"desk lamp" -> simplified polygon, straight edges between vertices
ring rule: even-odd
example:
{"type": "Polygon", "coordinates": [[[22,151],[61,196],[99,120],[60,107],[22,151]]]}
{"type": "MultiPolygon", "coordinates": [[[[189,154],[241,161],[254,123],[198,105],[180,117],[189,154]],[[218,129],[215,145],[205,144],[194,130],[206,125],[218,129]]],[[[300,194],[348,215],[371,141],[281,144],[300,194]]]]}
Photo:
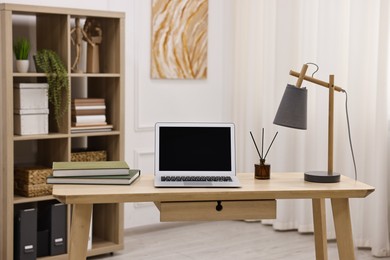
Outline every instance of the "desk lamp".
{"type": "Polygon", "coordinates": [[[327,171],[323,171],[305,172],[304,177],[305,181],[324,183],[334,183],[340,181],[340,174],[333,172],[333,139],[334,117],[334,91],[345,92],[342,88],[334,85],[334,75],[329,75],[329,82],[322,81],[312,77],[305,75],[308,67],[308,65],[304,63],[300,73],[291,70],[290,75],[298,78],[296,86],[288,84],[286,88],[273,123],[277,125],[293,128],[305,130],[307,129],[307,88],[301,88],[302,82],[305,80],[329,89],[329,103],[328,126],[328,167],[327,171]]]}

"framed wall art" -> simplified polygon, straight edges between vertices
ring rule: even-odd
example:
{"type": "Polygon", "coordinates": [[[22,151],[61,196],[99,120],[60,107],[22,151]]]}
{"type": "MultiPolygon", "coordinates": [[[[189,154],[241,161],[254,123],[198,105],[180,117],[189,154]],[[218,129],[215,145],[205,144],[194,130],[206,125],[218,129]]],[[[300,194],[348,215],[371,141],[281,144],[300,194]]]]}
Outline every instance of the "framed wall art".
{"type": "Polygon", "coordinates": [[[152,32],[151,55],[151,77],[154,79],[207,79],[207,73],[208,20],[208,0],[152,0],[152,32]]]}

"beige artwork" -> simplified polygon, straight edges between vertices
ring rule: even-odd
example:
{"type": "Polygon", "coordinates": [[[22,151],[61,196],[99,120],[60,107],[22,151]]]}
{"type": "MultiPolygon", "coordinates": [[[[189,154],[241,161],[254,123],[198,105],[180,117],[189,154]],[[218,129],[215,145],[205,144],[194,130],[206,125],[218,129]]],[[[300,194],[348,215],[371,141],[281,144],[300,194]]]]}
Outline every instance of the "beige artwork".
{"type": "Polygon", "coordinates": [[[151,77],[154,79],[207,79],[207,54],[208,10],[208,0],[152,0],[152,55],[151,77]]]}

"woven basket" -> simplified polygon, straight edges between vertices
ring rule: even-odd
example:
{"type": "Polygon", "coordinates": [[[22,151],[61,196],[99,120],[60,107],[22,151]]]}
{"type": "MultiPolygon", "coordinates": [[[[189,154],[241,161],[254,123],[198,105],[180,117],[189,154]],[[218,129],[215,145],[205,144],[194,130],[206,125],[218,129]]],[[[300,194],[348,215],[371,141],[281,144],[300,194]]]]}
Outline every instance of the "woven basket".
{"type": "Polygon", "coordinates": [[[45,184],[27,185],[23,185],[19,186],[19,184],[16,184],[15,187],[15,193],[22,196],[29,197],[43,196],[52,194],[52,185],[50,184],[45,184]]]}
{"type": "Polygon", "coordinates": [[[104,150],[100,151],[91,151],[75,152],[71,153],[71,161],[76,162],[96,161],[106,161],[107,159],[107,152],[104,150]]]}
{"type": "Polygon", "coordinates": [[[52,193],[52,185],[46,184],[46,180],[48,176],[52,175],[52,169],[43,167],[35,166],[37,167],[19,168],[15,168],[14,177],[14,192],[19,195],[30,197],[49,195],[52,193]]]}

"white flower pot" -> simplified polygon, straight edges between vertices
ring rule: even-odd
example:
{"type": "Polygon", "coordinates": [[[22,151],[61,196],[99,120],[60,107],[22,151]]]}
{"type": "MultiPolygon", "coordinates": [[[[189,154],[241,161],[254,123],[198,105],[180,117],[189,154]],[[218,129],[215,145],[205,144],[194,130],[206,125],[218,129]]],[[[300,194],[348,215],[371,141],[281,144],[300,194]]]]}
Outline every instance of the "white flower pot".
{"type": "Polygon", "coordinates": [[[16,60],[16,68],[17,72],[24,73],[26,73],[28,71],[29,65],[29,60],[16,60]]]}

